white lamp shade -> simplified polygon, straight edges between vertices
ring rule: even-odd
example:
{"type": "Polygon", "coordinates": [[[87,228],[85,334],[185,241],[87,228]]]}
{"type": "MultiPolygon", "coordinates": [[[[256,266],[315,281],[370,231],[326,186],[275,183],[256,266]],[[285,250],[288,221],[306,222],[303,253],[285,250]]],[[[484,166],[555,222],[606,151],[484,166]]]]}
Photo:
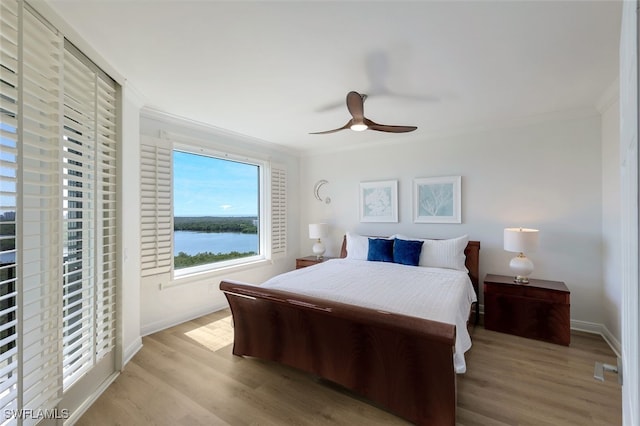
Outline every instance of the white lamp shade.
{"type": "Polygon", "coordinates": [[[319,223],[317,224],[309,224],[309,238],[312,239],[319,239],[327,236],[329,232],[329,225],[326,223],[319,223]]]}
{"type": "Polygon", "coordinates": [[[537,248],[539,239],[538,234],[538,230],[525,228],[504,228],[504,250],[512,252],[525,253],[534,252],[537,248]]]}

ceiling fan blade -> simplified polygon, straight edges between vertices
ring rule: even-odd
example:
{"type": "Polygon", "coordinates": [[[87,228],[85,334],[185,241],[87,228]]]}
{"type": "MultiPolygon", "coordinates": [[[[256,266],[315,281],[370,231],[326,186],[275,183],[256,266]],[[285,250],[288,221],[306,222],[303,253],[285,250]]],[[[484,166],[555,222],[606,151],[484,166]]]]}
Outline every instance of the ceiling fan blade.
{"type": "Polygon", "coordinates": [[[351,125],[353,120],[351,120],[348,122],[343,127],[331,130],[325,131],[308,133],[311,134],[327,134],[336,132],[350,128],[351,125]]]}
{"type": "Polygon", "coordinates": [[[407,126],[385,125],[379,124],[365,118],[364,121],[370,130],[393,133],[404,133],[413,131],[417,129],[417,126],[407,126]]]}
{"type": "Polygon", "coordinates": [[[348,93],[346,99],[347,107],[355,122],[360,121],[364,119],[363,106],[364,101],[363,96],[358,93],[354,91],[348,93]]]}

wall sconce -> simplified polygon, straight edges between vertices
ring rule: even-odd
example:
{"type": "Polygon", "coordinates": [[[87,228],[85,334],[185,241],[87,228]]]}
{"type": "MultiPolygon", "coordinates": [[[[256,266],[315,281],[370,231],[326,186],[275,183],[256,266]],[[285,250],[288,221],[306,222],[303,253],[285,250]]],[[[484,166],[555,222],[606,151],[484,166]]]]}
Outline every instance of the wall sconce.
{"type": "Polygon", "coordinates": [[[504,250],[519,253],[518,255],[511,260],[509,265],[512,271],[515,275],[515,282],[520,283],[529,283],[527,276],[531,274],[533,270],[533,262],[524,255],[525,252],[529,253],[535,251],[538,246],[538,230],[534,229],[520,228],[504,228],[504,250]]]}
{"type": "Polygon", "coordinates": [[[323,199],[320,195],[319,193],[322,186],[328,183],[328,181],[326,180],[319,180],[314,186],[314,195],[316,199],[327,204],[331,204],[331,198],[327,197],[323,199]]]}
{"type": "Polygon", "coordinates": [[[309,224],[309,239],[317,239],[316,243],[313,246],[313,253],[316,255],[317,259],[321,259],[325,251],[325,247],[322,242],[321,239],[328,236],[329,230],[329,225],[326,223],[320,223],[316,224],[309,224]]]}

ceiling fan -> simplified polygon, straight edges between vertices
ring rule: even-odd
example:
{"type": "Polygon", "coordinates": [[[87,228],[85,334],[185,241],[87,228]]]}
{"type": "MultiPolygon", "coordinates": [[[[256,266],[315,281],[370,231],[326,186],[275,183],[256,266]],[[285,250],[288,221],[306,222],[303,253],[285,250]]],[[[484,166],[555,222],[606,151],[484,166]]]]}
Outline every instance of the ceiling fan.
{"type": "Polygon", "coordinates": [[[346,101],[347,107],[352,117],[344,126],[333,130],[318,132],[313,132],[309,134],[324,134],[333,133],[341,130],[350,129],[356,131],[363,131],[369,129],[383,132],[396,133],[401,133],[410,132],[416,130],[417,126],[406,126],[384,125],[373,122],[364,116],[363,105],[367,95],[362,95],[354,91],[352,91],[347,94],[346,101]]]}

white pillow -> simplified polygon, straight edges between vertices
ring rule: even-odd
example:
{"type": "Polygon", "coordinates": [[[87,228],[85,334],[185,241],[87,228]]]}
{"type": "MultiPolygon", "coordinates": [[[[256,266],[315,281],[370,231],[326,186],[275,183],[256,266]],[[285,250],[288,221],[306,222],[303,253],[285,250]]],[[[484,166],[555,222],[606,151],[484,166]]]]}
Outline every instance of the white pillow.
{"type": "Polygon", "coordinates": [[[387,238],[381,237],[374,237],[362,236],[354,233],[346,232],[347,242],[347,246],[346,244],[347,254],[346,259],[353,260],[368,260],[369,238],[376,238],[393,239],[396,237],[395,235],[387,238]]]}
{"type": "Polygon", "coordinates": [[[434,267],[452,269],[469,272],[465,265],[466,258],[464,251],[468,243],[468,235],[464,235],[458,238],[442,240],[410,238],[396,234],[396,238],[407,240],[420,240],[424,242],[422,248],[420,257],[419,266],[434,267]]]}
{"type": "Polygon", "coordinates": [[[368,237],[348,232],[346,233],[347,243],[347,254],[346,259],[353,260],[367,260],[368,254],[368,248],[369,242],[368,237]]]}

